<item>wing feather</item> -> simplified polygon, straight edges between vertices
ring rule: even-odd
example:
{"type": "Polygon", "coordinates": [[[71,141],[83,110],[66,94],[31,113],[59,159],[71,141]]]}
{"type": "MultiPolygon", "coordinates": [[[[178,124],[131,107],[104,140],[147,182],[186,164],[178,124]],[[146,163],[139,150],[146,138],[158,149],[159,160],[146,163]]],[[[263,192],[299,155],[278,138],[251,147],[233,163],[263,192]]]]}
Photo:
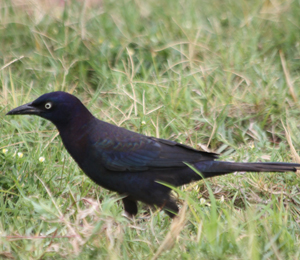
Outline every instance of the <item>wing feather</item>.
{"type": "Polygon", "coordinates": [[[98,134],[93,140],[95,151],[101,159],[101,164],[105,166],[108,169],[114,171],[124,171],[128,170],[133,171],[144,171],[152,167],[160,168],[171,167],[185,167],[184,162],[193,163],[205,160],[213,160],[219,157],[217,154],[200,151],[186,145],[183,145],[173,141],[151,137],[149,137],[121,128],[108,124],[109,131],[105,131],[105,125],[102,124],[103,131],[100,137],[98,134]]]}

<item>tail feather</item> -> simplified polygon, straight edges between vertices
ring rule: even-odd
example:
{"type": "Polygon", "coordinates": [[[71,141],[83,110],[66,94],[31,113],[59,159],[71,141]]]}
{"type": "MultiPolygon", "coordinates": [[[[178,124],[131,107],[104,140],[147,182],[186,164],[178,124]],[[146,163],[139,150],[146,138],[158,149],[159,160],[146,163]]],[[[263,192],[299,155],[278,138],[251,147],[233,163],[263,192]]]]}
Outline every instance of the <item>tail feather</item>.
{"type": "Polygon", "coordinates": [[[244,171],[249,172],[282,172],[291,171],[296,172],[298,167],[300,169],[300,164],[294,163],[269,162],[249,163],[236,162],[214,161],[202,161],[194,165],[196,169],[200,171],[203,175],[203,177],[207,178],[215,176],[222,175],[234,172],[240,172],[244,171]]]}

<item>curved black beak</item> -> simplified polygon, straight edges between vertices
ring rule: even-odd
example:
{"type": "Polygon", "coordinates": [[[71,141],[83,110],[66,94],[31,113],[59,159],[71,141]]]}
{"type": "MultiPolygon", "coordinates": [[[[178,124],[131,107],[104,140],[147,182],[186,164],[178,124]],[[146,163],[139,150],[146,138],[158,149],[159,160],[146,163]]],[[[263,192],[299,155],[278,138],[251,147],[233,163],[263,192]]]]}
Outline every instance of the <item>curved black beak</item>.
{"type": "Polygon", "coordinates": [[[6,114],[7,115],[21,115],[30,114],[37,115],[42,111],[38,108],[33,106],[31,101],[31,103],[28,103],[13,109],[6,114]]]}

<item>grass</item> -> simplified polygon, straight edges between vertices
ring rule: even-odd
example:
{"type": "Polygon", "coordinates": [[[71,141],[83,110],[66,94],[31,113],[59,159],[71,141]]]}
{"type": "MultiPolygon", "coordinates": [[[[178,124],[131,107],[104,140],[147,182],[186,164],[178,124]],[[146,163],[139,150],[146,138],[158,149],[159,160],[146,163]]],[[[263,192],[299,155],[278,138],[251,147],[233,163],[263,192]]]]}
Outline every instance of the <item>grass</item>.
{"type": "Polygon", "coordinates": [[[182,206],[181,217],[172,222],[164,213],[140,204],[136,220],[125,219],[119,196],[96,185],[82,173],[63,147],[57,132],[51,123],[33,116],[6,117],[4,113],[17,106],[31,101],[43,93],[58,90],[68,91],[79,97],[98,118],[140,133],[173,140],[206,150],[222,153],[221,159],[237,161],[296,161],[300,148],[299,130],[300,124],[299,88],[300,50],[299,38],[300,18],[300,1],[265,0],[241,1],[222,0],[204,1],[189,0],[181,1],[128,0],[116,1],[66,1],[65,6],[61,0],[55,5],[40,1],[17,1],[1,0],[0,5],[0,197],[0,258],[11,259],[300,259],[299,225],[300,199],[299,175],[293,173],[233,174],[195,183],[179,188],[176,192],[182,206]],[[46,157],[44,162],[39,161],[39,157],[46,157]]]}

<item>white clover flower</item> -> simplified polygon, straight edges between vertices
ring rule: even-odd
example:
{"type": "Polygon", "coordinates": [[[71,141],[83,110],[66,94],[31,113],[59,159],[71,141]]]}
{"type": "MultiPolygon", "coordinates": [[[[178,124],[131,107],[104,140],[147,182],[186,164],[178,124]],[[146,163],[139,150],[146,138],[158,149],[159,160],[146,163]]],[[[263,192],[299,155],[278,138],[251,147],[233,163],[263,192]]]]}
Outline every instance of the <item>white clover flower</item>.
{"type": "Polygon", "coordinates": [[[39,156],[39,160],[41,163],[45,161],[45,157],[41,156],[40,158],[39,156]]]}
{"type": "Polygon", "coordinates": [[[8,152],[8,149],[2,149],[2,153],[5,154],[8,152]]]}
{"type": "Polygon", "coordinates": [[[128,52],[130,56],[134,55],[135,53],[134,49],[128,48],[128,52]]]}
{"type": "Polygon", "coordinates": [[[23,157],[23,153],[22,152],[18,152],[17,154],[19,158],[22,158],[23,157]]]}
{"type": "Polygon", "coordinates": [[[206,200],[203,198],[200,199],[200,204],[203,205],[206,203],[206,200]]]}
{"type": "Polygon", "coordinates": [[[186,21],[184,24],[184,27],[188,29],[190,29],[192,27],[192,23],[190,21],[186,21]]]}
{"type": "Polygon", "coordinates": [[[222,195],[220,199],[220,202],[223,203],[224,201],[224,195],[222,195]]]}

